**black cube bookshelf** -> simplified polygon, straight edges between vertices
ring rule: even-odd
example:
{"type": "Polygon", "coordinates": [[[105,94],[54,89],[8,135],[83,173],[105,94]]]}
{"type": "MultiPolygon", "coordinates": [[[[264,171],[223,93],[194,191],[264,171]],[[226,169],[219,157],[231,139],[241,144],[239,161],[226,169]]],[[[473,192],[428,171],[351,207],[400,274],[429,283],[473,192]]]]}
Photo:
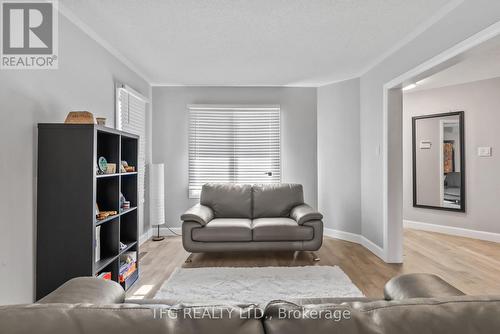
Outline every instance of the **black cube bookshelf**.
{"type": "Polygon", "coordinates": [[[135,252],[137,271],[122,286],[127,289],[138,277],[139,268],[138,202],[137,180],[138,176],[138,136],[102,126],[88,124],[38,124],[38,165],[37,198],[36,299],[39,300],[71,278],[82,276],[97,276],[103,272],[110,272],[112,280],[119,282],[120,257],[126,252],[135,252]],[[102,155],[110,163],[116,164],[116,174],[97,174],[97,161],[102,155]],[[102,211],[117,211],[117,214],[101,220],[96,219],[96,203],[102,211]],[[99,225],[100,233],[100,259],[96,262],[96,229],[99,225]],[[137,169],[133,172],[120,172],[121,161],[126,161],[137,169]],[[120,208],[120,192],[130,203],[130,208],[124,209],[120,208]],[[120,250],[120,241],[127,247],[120,250]]]}

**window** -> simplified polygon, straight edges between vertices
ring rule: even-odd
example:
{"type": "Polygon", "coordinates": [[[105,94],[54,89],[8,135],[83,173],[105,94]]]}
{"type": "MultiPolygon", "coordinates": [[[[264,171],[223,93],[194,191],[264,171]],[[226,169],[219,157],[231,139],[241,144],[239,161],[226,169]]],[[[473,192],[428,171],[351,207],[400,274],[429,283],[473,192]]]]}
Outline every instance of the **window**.
{"type": "Polygon", "coordinates": [[[120,130],[138,135],[139,136],[138,159],[138,202],[141,206],[144,202],[144,197],[145,167],[146,159],[145,155],[146,149],[146,107],[148,100],[139,93],[127,86],[119,84],[118,83],[116,93],[116,122],[115,127],[120,130]]]}
{"type": "Polygon", "coordinates": [[[280,106],[226,106],[204,105],[188,105],[190,117],[189,134],[189,198],[199,198],[202,185],[208,182],[261,183],[281,183],[280,124],[280,106]]]}

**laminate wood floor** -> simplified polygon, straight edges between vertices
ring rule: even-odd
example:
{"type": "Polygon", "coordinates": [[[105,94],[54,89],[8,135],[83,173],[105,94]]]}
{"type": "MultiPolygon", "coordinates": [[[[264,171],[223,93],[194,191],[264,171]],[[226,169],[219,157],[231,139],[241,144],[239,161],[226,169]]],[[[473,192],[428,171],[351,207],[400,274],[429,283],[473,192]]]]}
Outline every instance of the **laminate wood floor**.
{"type": "Polygon", "coordinates": [[[383,297],[383,287],[387,280],[401,273],[423,272],[436,274],[466,293],[478,295],[491,294],[500,294],[500,244],[496,243],[429,232],[406,229],[404,233],[404,264],[387,264],[360,245],[346,241],[325,237],[322,248],[316,253],[320,258],[320,262],[315,262],[310,252],[274,252],[252,253],[218,253],[192,254],[190,263],[184,263],[190,254],[183,249],[181,237],[169,237],[159,242],[148,241],[141,246],[140,278],[127,293],[127,298],[152,298],[162,284],[177,267],[191,268],[202,267],[302,266],[311,265],[337,265],[347,274],[358,288],[368,297],[383,297]]]}

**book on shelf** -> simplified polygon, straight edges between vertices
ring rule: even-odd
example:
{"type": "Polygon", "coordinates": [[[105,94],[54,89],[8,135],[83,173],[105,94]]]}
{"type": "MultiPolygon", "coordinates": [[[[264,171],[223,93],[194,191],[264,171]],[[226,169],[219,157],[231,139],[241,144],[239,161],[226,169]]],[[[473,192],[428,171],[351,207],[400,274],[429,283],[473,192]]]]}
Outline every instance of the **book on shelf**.
{"type": "Polygon", "coordinates": [[[134,263],[128,264],[127,265],[122,272],[122,268],[120,268],[119,281],[121,283],[125,282],[126,279],[137,270],[137,267],[135,261],[134,263]]]}
{"type": "Polygon", "coordinates": [[[129,252],[125,252],[120,256],[119,269],[119,281],[122,283],[132,274],[137,270],[137,264],[136,266],[137,258],[137,252],[135,251],[127,251],[129,252]]]}

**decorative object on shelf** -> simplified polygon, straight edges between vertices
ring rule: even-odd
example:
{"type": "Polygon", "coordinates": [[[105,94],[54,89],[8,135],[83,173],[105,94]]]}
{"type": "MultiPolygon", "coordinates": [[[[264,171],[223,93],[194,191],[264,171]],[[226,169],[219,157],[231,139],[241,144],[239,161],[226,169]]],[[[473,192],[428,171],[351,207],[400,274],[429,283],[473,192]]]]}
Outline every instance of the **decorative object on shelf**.
{"type": "Polygon", "coordinates": [[[108,120],[104,117],[97,117],[96,120],[97,124],[102,126],[106,126],[106,120],[108,120]]]}
{"type": "Polygon", "coordinates": [[[96,124],[96,122],[92,113],[87,111],[73,111],[69,112],[65,120],[66,125],[67,124],[96,124]]]}
{"type": "Polygon", "coordinates": [[[130,201],[127,201],[123,194],[121,192],[120,195],[120,208],[124,210],[129,209],[130,209],[130,201]]]}
{"type": "Polygon", "coordinates": [[[127,248],[127,245],[121,242],[120,243],[120,250],[123,250],[127,248]]]}
{"type": "Polygon", "coordinates": [[[100,211],[97,215],[97,219],[100,220],[106,219],[107,218],[111,216],[117,215],[117,211],[100,211]]]}
{"type": "Polygon", "coordinates": [[[126,199],[123,194],[123,193],[120,192],[119,202],[120,208],[123,208],[123,205],[126,200],[126,199]]]}
{"type": "Polygon", "coordinates": [[[106,173],[108,165],[106,158],[102,157],[99,157],[98,162],[99,171],[103,174],[106,173]]]}
{"type": "Polygon", "coordinates": [[[165,168],[163,164],[150,164],[149,166],[150,170],[149,171],[151,176],[150,179],[150,219],[151,225],[156,225],[158,229],[158,233],[154,238],[153,236],[153,241],[160,241],[166,238],[161,236],[160,235],[160,225],[165,224],[165,189],[164,182],[165,176],[164,174],[165,168]]]}
{"type": "Polygon", "coordinates": [[[135,167],[133,166],[129,166],[127,162],[128,161],[121,161],[120,171],[121,170],[123,169],[123,172],[135,172],[135,167]]]}
{"type": "Polygon", "coordinates": [[[107,163],[106,175],[107,174],[112,174],[116,173],[116,164],[114,163],[107,163]]]}

